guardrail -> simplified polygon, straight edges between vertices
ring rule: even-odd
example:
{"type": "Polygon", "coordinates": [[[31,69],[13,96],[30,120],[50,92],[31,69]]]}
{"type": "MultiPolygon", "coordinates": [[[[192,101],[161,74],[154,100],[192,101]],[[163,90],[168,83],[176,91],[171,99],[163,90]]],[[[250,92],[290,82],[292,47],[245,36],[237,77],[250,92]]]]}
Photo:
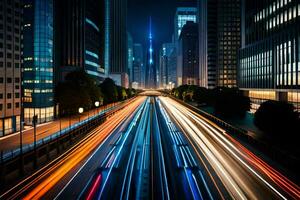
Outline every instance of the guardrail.
{"type": "MultiPolygon", "coordinates": [[[[121,105],[122,104],[128,101],[129,100],[124,100],[126,101],[121,102],[116,105],[109,108],[103,110],[95,115],[74,124],[70,126],[48,136],[37,141],[36,144],[36,148],[38,148],[44,145],[52,142],[55,141],[61,137],[68,134],[77,129],[92,122],[93,121],[98,118],[104,117],[105,114],[113,110],[118,110],[118,109],[121,105]]],[[[1,151],[0,158],[0,164],[4,163],[17,157],[20,156],[21,150],[20,146],[19,148],[12,150],[5,151],[1,151]]],[[[22,146],[22,153],[25,154],[29,152],[34,150],[34,143],[30,143],[32,144],[27,144],[22,146]]]]}

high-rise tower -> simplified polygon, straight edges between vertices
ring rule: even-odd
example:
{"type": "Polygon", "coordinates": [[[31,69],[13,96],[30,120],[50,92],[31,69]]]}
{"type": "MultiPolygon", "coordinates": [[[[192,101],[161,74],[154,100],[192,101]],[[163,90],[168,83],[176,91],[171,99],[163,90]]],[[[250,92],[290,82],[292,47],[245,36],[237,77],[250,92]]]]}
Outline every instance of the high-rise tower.
{"type": "Polygon", "coordinates": [[[297,110],[300,110],[300,1],[278,1],[274,0],[266,1],[252,0],[250,1],[244,1],[244,13],[242,19],[242,47],[239,52],[238,67],[238,87],[245,92],[246,95],[250,97],[253,111],[259,108],[260,104],[268,100],[278,100],[293,103],[297,110]]]}
{"type": "Polygon", "coordinates": [[[127,0],[109,0],[109,24],[108,23],[109,39],[109,69],[110,77],[113,78],[117,85],[121,85],[127,88],[129,84],[128,79],[128,53],[127,24],[127,0]]]}
{"type": "Polygon", "coordinates": [[[152,21],[150,16],[149,30],[148,43],[147,57],[146,74],[146,81],[145,79],[146,88],[156,88],[156,62],[154,48],[154,44],[152,30],[152,21]]]}
{"type": "Polygon", "coordinates": [[[20,121],[21,105],[21,57],[22,53],[21,49],[22,39],[22,33],[21,29],[22,19],[22,1],[18,0],[8,1],[9,0],[4,0],[0,2],[0,17],[1,15],[0,24],[0,137],[11,133],[19,130],[20,121]]]}
{"type": "Polygon", "coordinates": [[[24,50],[23,74],[24,106],[24,122],[27,124],[31,124],[34,116],[38,116],[38,123],[41,123],[51,121],[54,117],[54,89],[53,78],[54,80],[53,49],[53,0],[24,0],[23,2],[24,8],[24,28],[23,32],[24,38],[24,50]]]}
{"type": "Polygon", "coordinates": [[[54,0],[55,26],[54,30],[55,35],[54,40],[55,53],[56,77],[56,82],[64,81],[66,75],[71,72],[77,70],[83,70],[88,74],[99,80],[103,80],[106,74],[104,62],[104,21],[104,1],[82,0],[54,0]],[[98,12],[100,8],[101,12],[98,12]]]}
{"type": "Polygon", "coordinates": [[[200,69],[199,73],[200,77],[200,86],[211,88],[219,86],[230,87],[236,87],[237,71],[237,52],[240,47],[241,39],[240,21],[241,15],[241,0],[204,0],[198,1],[199,19],[199,63],[200,69]]]}

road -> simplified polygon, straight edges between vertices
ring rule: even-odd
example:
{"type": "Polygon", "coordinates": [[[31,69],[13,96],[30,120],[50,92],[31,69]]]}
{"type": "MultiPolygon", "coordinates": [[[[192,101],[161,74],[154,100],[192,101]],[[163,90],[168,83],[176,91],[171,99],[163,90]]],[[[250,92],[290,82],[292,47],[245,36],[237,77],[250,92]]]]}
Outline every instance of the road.
{"type": "Polygon", "coordinates": [[[0,199],[37,199],[44,198],[48,199],[53,195],[58,188],[64,185],[69,178],[73,176],[80,168],[98,148],[100,148],[102,143],[107,139],[111,132],[117,128],[121,122],[125,120],[130,114],[134,112],[139,105],[144,101],[144,97],[140,97],[125,103],[127,104],[126,109],[122,109],[116,114],[111,117],[101,125],[90,133],[84,139],[62,155],[21,182],[17,184],[11,189],[7,191],[7,192],[0,196],[0,199]]]}
{"type": "Polygon", "coordinates": [[[198,159],[201,160],[202,166],[206,168],[206,172],[213,179],[223,199],[228,199],[222,193],[224,187],[232,199],[300,199],[300,191],[299,187],[293,183],[250,151],[219,127],[201,116],[170,98],[166,97],[159,97],[160,100],[167,111],[181,128],[185,134],[191,145],[197,154],[198,159]]]}
{"type": "Polygon", "coordinates": [[[80,142],[59,157],[0,196],[0,199],[119,199],[216,199],[300,199],[299,187],[290,181],[277,171],[252,153],[236,140],[219,127],[186,107],[168,97],[153,97],[141,96],[126,103],[126,107],[118,112],[90,133],[80,142]]]}
{"type": "Polygon", "coordinates": [[[199,167],[187,145],[182,144],[184,141],[183,137],[180,143],[175,143],[174,138],[175,125],[170,121],[165,120],[166,116],[161,108],[157,103],[154,97],[148,97],[135,113],[131,116],[110,136],[114,139],[105,142],[111,145],[103,145],[87,163],[66,185],[55,197],[55,199],[193,199],[202,199],[202,197],[207,197],[204,199],[212,199],[211,194],[202,175],[199,167]],[[169,149],[168,144],[172,145],[174,148],[169,149]],[[177,150],[177,156],[173,150],[177,150]],[[176,162],[176,156],[179,157],[176,162]],[[183,160],[187,161],[184,164],[183,160]],[[176,163],[180,164],[177,167],[176,163]]]}

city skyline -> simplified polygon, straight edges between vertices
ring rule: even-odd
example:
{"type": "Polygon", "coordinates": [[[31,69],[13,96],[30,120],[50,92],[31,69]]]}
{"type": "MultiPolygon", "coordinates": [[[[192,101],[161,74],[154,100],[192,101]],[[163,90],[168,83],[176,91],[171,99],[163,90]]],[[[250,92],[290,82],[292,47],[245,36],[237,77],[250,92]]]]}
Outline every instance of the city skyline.
{"type": "Polygon", "coordinates": [[[299,147],[300,119],[300,0],[71,0],[0,0],[0,199],[59,199],[84,199],[88,200],[117,199],[156,199],[179,200],[192,199],[196,200],[231,199],[300,199],[300,151],[299,147]]]}

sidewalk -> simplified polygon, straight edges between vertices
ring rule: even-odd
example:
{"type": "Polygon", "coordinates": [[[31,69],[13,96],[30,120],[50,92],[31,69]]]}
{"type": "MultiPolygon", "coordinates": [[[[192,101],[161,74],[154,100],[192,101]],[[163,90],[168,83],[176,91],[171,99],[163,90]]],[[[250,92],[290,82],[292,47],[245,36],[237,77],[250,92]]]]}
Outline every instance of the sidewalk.
{"type": "MultiPolygon", "coordinates": [[[[66,117],[59,119],[54,120],[54,121],[42,124],[37,125],[36,132],[37,141],[51,135],[60,131],[60,127],[62,130],[79,122],[79,120],[81,121],[93,116],[99,112],[119,104],[120,103],[114,103],[116,104],[111,104],[104,106],[85,112],[80,115],[75,115],[70,117],[66,117]]],[[[14,150],[20,147],[20,132],[17,132],[0,138],[0,151],[7,151],[14,150]]],[[[23,136],[23,145],[30,144],[34,143],[34,131],[33,127],[28,128],[30,129],[23,130],[22,134],[23,136]]]]}

